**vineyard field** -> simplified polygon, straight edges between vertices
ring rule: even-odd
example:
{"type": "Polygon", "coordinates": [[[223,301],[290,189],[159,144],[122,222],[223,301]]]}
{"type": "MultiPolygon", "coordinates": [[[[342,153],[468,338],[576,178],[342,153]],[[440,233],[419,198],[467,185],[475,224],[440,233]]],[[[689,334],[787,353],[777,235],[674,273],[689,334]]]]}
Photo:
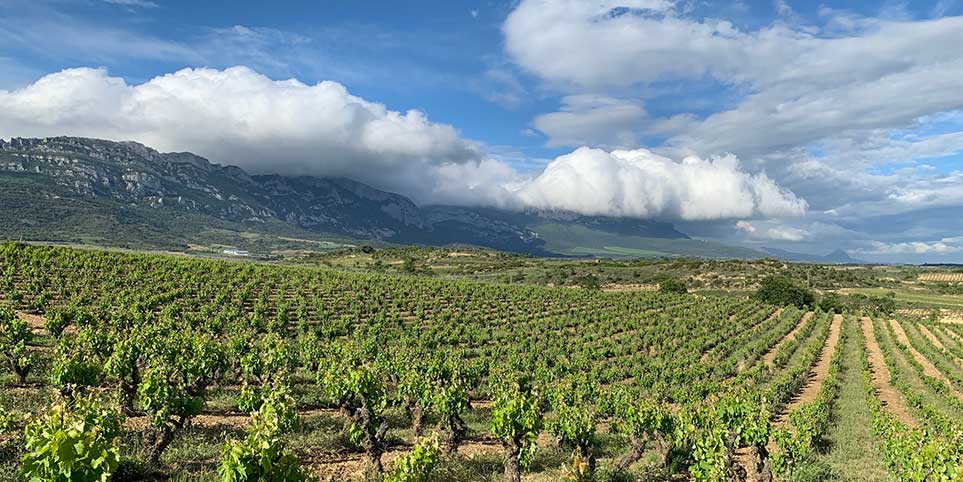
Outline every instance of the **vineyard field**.
{"type": "Polygon", "coordinates": [[[0,480],[45,480],[46,475],[69,466],[81,480],[220,481],[262,480],[513,481],[957,481],[963,480],[963,326],[910,310],[886,312],[770,304],[752,296],[516,284],[411,274],[372,273],[321,265],[303,266],[0,243],[0,335],[5,363],[0,372],[0,480]]]}

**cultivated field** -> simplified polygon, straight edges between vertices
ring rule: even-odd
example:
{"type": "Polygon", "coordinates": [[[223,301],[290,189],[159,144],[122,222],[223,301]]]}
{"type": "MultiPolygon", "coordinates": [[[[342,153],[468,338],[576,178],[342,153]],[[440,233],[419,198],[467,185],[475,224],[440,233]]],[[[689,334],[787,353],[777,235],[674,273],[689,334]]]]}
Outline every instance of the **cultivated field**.
{"type": "Polygon", "coordinates": [[[750,297],[551,287],[212,260],[6,244],[0,246],[0,333],[8,362],[0,378],[0,480],[20,480],[54,462],[109,468],[114,480],[362,480],[419,481],[748,480],[959,481],[963,475],[963,327],[906,312],[892,316],[860,311],[825,312],[816,307],[774,306],[750,297]]]}

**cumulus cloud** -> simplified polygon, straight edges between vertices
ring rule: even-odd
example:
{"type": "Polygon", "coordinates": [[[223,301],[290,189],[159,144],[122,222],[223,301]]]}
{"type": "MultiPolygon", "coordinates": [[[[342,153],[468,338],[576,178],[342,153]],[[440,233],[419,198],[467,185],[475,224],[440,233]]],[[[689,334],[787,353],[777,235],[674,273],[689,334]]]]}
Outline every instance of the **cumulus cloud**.
{"type": "MultiPolygon", "coordinates": [[[[483,156],[478,145],[460,137],[453,127],[432,122],[420,111],[399,112],[350,94],[342,84],[326,81],[311,85],[294,80],[275,81],[243,66],[224,70],[186,69],[133,86],[101,69],[70,69],[44,77],[21,90],[0,91],[0,131],[13,136],[73,135],[121,140],[135,140],[162,150],[188,150],[222,163],[233,164],[255,173],[349,177],[410,196],[420,203],[445,203],[571,211],[588,214],[697,220],[801,215],[807,203],[762,174],[745,172],[734,155],[709,158],[688,157],[678,162],[644,149],[607,151],[583,148],[550,161],[539,175],[522,174],[505,161],[483,156]]],[[[606,100],[572,100],[572,105],[606,106],[606,100]]]]}
{"type": "Polygon", "coordinates": [[[518,198],[526,206],[542,209],[561,209],[590,214],[602,214],[637,217],[663,217],[693,220],[803,215],[806,210],[806,202],[776,184],[764,174],[750,174],[741,169],[737,157],[725,156],[706,159],[689,157],[677,162],[644,149],[605,151],[600,149],[580,148],[570,154],[555,158],[537,178],[523,184],[517,191],[518,198]]]}
{"type": "Polygon", "coordinates": [[[760,225],[751,221],[745,220],[741,220],[736,223],[737,229],[745,233],[749,238],[759,240],[789,241],[794,242],[802,241],[808,237],[810,233],[803,229],[790,226],[774,225],[760,225]]]}
{"type": "Polygon", "coordinates": [[[294,80],[275,81],[242,66],[223,70],[205,69],[186,69],[133,86],[101,69],[70,69],[44,77],[21,90],[0,91],[0,131],[13,136],[77,135],[122,140],[135,140],[162,150],[189,150],[218,161],[232,163],[255,173],[305,174],[370,178],[375,171],[380,179],[427,166],[478,160],[480,155],[473,144],[461,138],[452,126],[430,122],[424,113],[416,110],[399,112],[350,94],[341,83],[326,81],[310,85],[294,80]]]}

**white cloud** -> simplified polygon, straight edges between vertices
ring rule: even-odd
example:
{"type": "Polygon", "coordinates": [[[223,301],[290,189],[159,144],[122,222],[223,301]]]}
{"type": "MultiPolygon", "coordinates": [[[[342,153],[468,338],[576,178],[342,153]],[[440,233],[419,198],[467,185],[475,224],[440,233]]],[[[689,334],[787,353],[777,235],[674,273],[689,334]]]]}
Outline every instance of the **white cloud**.
{"type": "Polygon", "coordinates": [[[473,89],[481,94],[489,101],[510,109],[516,108],[528,99],[529,95],[526,88],[511,70],[501,66],[494,66],[487,69],[481,76],[470,83],[473,89]]]}
{"type": "Polygon", "coordinates": [[[776,225],[758,225],[751,221],[741,220],[736,223],[737,229],[747,234],[749,238],[761,240],[787,241],[796,242],[801,241],[809,237],[810,233],[803,229],[790,226],[776,225]]]}
{"type": "Polygon", "coordinates": [[[854,250],[854,252],[865,254],[878,255],[921,254],[937,254],[939,255],[957,253],[963,252],[963,246],[950,244],[944,241],[922,242],[909,242],[887,243],[876,241],[871,241],[868,248],[854,250]]]}
{"type": "Polygon", "coordinates": [[[583,213],[638,217],[663,217],[693,220],[803,215],[806,210],[806,202],[776,184],[764,174],[751,175],[740,169],[738,158],[731,156],[704,159],[689,157],[677,162],[644,149],[607,151],[598,149],[580,148],[570,154],[559,157],[547,165],[544,172],[518,189],[517,194],[524,206],[546,209],[564,209],[583,213]]]}
{"type": "Polygon", "coordinates": [[[407,182],[418,176],[404,174],[428,166],[477,160],[480,156],[474,145],[460,138],[454,127],[430,122],[424,113],[414,110],[399,112],[352,95],[339,83],[327,81],[309,85],[293,80],[275,81],[242,66],[224,70],[186,69],[133,86],[101,69],[70,69],[44,77],[21,90],[0,91],[0,132],[13,136],[77,135],[122,140],[135,140],[162,150],[189,150],[218,161],[234,164],[257,173],[344,175],[369,180],[375,177],[386,187],[412,189],[390,182],[394,174],[407,182]]]}
{"type": "Polygon", "coordinates": [[[122,6],[128,7],[147,8],[156,8],[160,6],[156,2],[145,0],[102,0],[106,3],[122,6]]]}
{"type": "MultiPolygon", "coordinates": [[[[778,22],[756,30],[742,30],[726,20],[688,17],[671,2],[621,2],[613,0],[586,2],[571,0],[523,0],[503,24],[507,52],[522,67],[565,93],[612,93],[665,80],[700,81],[709,78],[744,95],[735,106],[686,125],[685,130],[665,143],[677,151],[704,155],[730,152],[749,158],[857,131],[903,127],[924,115],[963,107],[963,94],[958,83],[963,74],[963,16],[920,21],[870,19],[836,11],[827,12],[826,24],[819,27],[778,22]]],[[[784,2],[776,2],[776,8],[786,11],[784,2]]]]}
{"type": "Polygon", "coordinates": [[[774,7],[778,15],[783,16],[791,16],[794,12],[791,6],[784,0],[774,0],[774,7]]]}
{"type": "Polygon", "coordinates": [[[183,64],[205,64],[205,56],[196,48],[179,41],[173,41],[111,25],[89,23],[76,16],[69,15],[47,7],[46,2],[15,2],[15,8],[5,9],[0,17],[0,45],[24,58],[37,57],[63,59],[66,63],[91,62],[97,65],[115,62],[120,59],[133,59],[150,62],[163,61],[174,59],[183,64]]]}
{"type": "MultiPolygon", "coordinates": [[[[253,173],[278,173],[290,175],[346,176],[413,197],[417,201],[574,211],[587,214],[696,220],[799,215],[806,211],[806,203],[762,174],[743,171],[734,155],[703,159],[691,156],[678,162],[643,149],[608,151],[582,148],[548,162],[541,174],[524,176],[504,161],[482,156],[477,145],[460,137],[453,127],[432,122],[420,111],[399,112],[350,94],[340,83],[325,81],[310,86],[296,80],[275,81],[243,66],[224,70],[186,69],[133,86],[101,69],[71,69],[48,75],[20,90],[0,92],[0,131],[12,136],[33,137],[68,135],[137,141],[162,150],[191,151],[218,162],[237,165],[253,173]]],[[[583,103],[605,104],[596,98],[583,103]]]]}
{"type": "Polygon", "coordinates": [[[617,147],[635,147],[637,143],[637,130],[641,121],[646,117],[645,109],[637,103],[604,96],[584,94],[567,96],[562,99],[561,111],[537,116],[534,121],[535,128],[547,135],[549,146],[579,146],[588,144],[617,147]]]}

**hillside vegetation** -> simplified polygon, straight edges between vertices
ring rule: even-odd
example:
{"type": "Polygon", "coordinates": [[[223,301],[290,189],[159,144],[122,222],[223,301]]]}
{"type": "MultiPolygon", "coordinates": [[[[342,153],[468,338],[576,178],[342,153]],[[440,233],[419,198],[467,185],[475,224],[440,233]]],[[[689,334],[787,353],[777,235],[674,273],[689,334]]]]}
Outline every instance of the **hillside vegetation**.
{"type": "Polygon", "coordinates": [[[0,330],[8,363],[0,378],[0,479],[62,480],[69,471],[84,480],[389,480],[393,481],[690,480],[829,480],[844,473],[852,480],[872,480],[882,472],[897,480],[955,481],[961,470],[960,422],[963,418],[963,328],[926,319],[866,317],[858,312],[831,313],[809,306],[773,305],[752,297],[548,287],[409,275],[393,275],[143,254],[7,244],[0,245],[0,330]],[[852,417],[873,422],[859,433],[881,457],[854,454],[839,429],[852,417]],[[846,464],[857,456],[865,471],[856,474],[846,464]]]}

